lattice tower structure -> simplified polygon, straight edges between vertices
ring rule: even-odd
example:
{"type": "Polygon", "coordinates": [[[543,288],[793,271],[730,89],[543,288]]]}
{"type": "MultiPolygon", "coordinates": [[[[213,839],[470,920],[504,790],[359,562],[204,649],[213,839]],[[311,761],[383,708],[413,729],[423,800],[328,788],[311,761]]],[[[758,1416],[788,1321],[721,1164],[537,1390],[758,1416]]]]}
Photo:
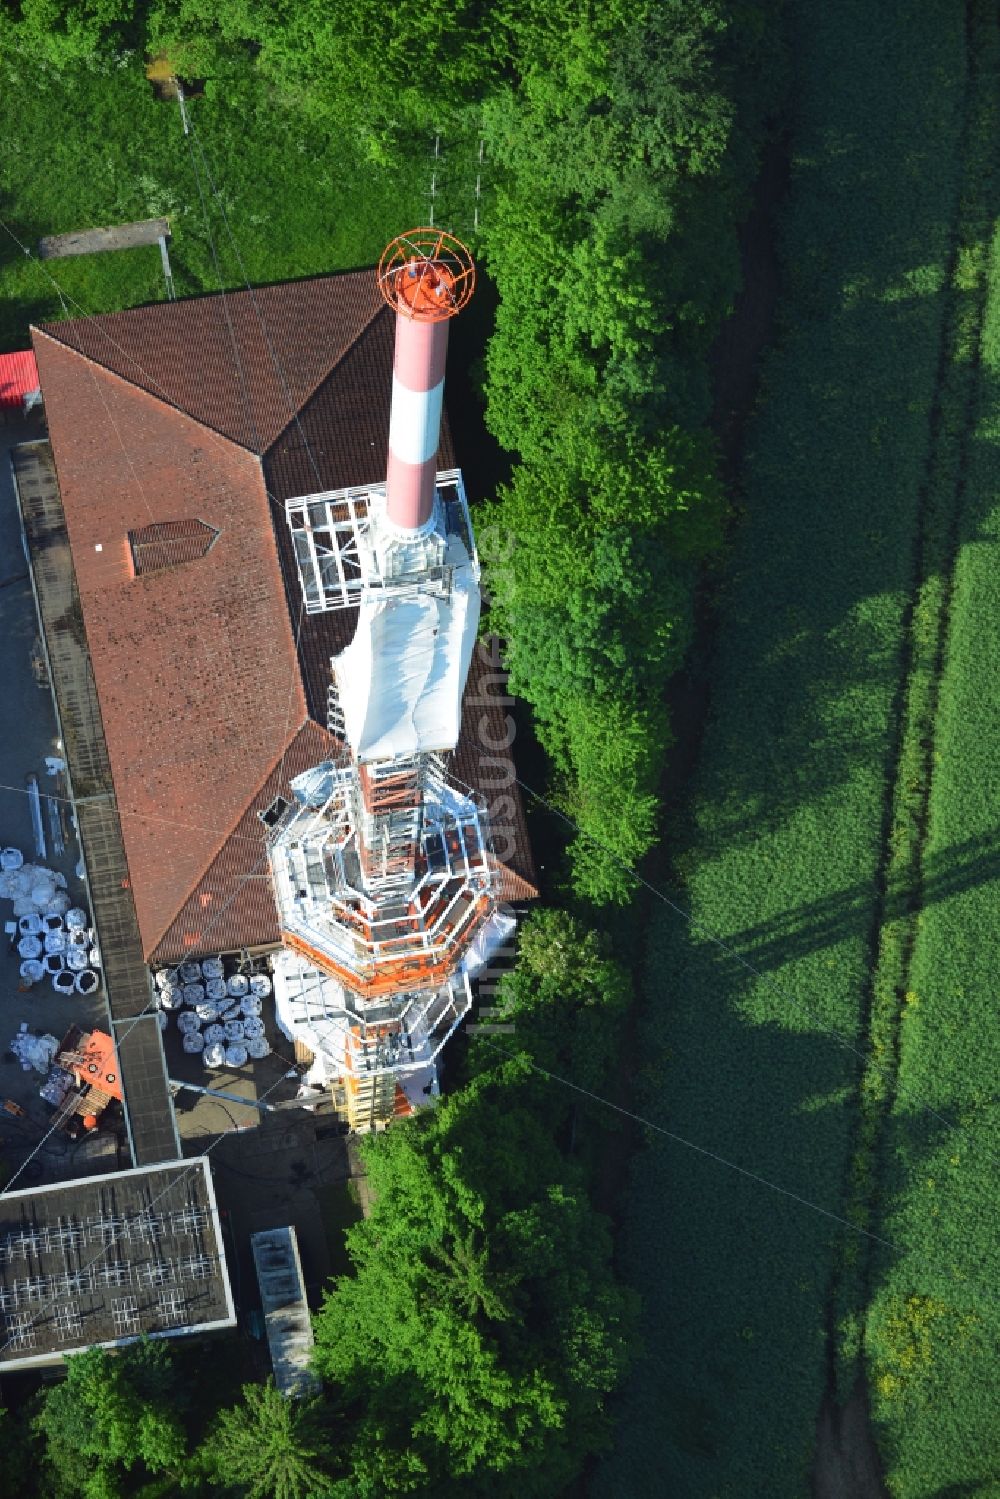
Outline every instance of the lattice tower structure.
{"type": "Polygon", "coordinates": [[[291,783],[295,800],[275,823],[268,849],[284,947],[299,958],[296,983],[312,970],[336,984],[342,1024],[323,1031],[338,1052],[354,1128],[369,1128],[398,1112],[400,1078],[433,1066],[438,1053],[472,1002],[462,958],[498,910],[499,876],[483,805],[450,781],[443,757],[458,744],[462,701],[480,610],[479,565],[461,473],[436,471],[449,319],[469,300],[475,276],[470,256],[458,242],[436,230],[413,231],[390,244],[379,268],[379,286],[396,313],[396,339],[386,483],[290,499],[286,505],[307,612],[358,608],[358,625],[350,645],[330,663],[329,727],[344,743],[343,757],[320,764],[291,783]]]}

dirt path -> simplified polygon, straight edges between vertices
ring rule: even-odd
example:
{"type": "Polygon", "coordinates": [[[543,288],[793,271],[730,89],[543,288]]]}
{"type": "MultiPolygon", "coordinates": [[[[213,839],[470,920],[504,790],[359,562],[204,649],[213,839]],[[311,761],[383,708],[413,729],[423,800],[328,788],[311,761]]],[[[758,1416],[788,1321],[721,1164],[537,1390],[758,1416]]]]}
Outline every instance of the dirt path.
{"type": "Polygon", "coordinates": [[[846,1405],[838,1408],[829,1390],[822,1404],[817,1425],[816,1450],[812,1499],[886,1499],[877,1451],[871,1434],[864,1384],[859,1381],[846,1405]]]}

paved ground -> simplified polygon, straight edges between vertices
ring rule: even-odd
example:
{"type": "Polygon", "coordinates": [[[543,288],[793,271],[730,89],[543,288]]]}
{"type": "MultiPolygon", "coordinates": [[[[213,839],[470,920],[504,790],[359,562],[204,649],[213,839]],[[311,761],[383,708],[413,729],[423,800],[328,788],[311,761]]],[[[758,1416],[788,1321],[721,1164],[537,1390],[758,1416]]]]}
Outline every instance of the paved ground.
{"type": "MultiPolygon", "coordinates": [[[[31,672],[30,659],[39,632],[15,502],[7,452],[13,443],[39,436],[37,420],[0,426],[0,704],[0,838],[21,848],[27,858],[34,860],[34,838],[25,782],[27,773],[36,772],[43,792],[54,784],[45,776],[45,757],[56,753],[57,731],[51,696],[46,688],[40,688],[31,672]]],[[[46,862],[71,876],[79,856],[78,850],[68,848],[62,859],[53,859],[51,848],[46,862]]],[[[45,818],[45,832],[49,843],[49,825],[45,818]]]]}
{"type": "MultiPolygon", "coordinates": [[[[188,1082],[249,1100],[286,1101],[295,1097],[299,1084],[298,1076],[285,1079],[293,1064],[292,1045],[276,1027],[273,1018],[273,998],[264,1002],[262,1018],[265,1023],[265,1035],[273,1050],[269,1056],[259,1061],[250,1061],[242,1068],[208,1071],[199,1056],[184,1053],[175,1023],[171,1020],[163,1036],[168,1075],[173,1081],[188,1082]]],[[[259,1124],[262,1112],[250,1104],[242,1105],[232,1099],[216,1100],[182,1088],[175,1101],[177,1124],[185,1155],[193,1153],[187,1144],[232,1128],[251,1129],[259,1124]]]]}
{"type": "MultiPolygon", "coordinates": [[[[34,834],[25,783],[26,774],[34,771],[44,792],[55,784],[45,774],[45,757],[58,753],[57,728],[50,692],[37,683],[30,664],[38,628],[11,480],[7,449],[14,443],[39,437],[40,421],[35,417],[0,425],[0,704],[0,844],[18,846],[28,860],[35,862],[34,834]]],[[[47,982],[26,991],[20,990],[19,958],[0,927],[0,1096],[13,1099],[28,1111],[25,1121],[10,1121],[0,1113],[0,1157],[8,1171],[15,1168],[47,1129],[50,1111],[36,1093],[42,1076],[24,1072],[7,1047],[23,1021],[35,1032],[48,1032],[60,1039],[71,1024],[108,1028],[103,996],[66,998],[55,993],[47,982]]],[[[63,1179],[85,1164],[92,1147],[77,1151],[61,1138],[54,1137],[37,1161],[43,1170],[31,1172],[33,1182],[63,1179]]],[[[48,846],[46,865],[65,873],[73,901],[87,907],[85,887],[75,873],[80,854],[70,823],[65,855],[57,858],[52,851],[48,816],[43,819],[48,846]]],[[[11,919],[11,904],[0,899],[0,922],[11,919]]]]}
{"type": "Polygon", "coordinates": [[[309,1302],[315,1307],[330,1276],[348,1269],[343,1244],[343,1228],[360,1216],[360,1191],[348,1184],[360,1169],[355,1150],[329,1112],[296,1110],[268,1113],[253,1130],[236,1129],[220,1107],[212,1120],[212,1136],[200,1140],[186,1137],[185,1155],[208,1147],[233,1275],[234,1292],[241,1313],[261,1305],[249,1245],[249,1234],[261,1229],[292,1224],[297,1232],[309,1302]]]}

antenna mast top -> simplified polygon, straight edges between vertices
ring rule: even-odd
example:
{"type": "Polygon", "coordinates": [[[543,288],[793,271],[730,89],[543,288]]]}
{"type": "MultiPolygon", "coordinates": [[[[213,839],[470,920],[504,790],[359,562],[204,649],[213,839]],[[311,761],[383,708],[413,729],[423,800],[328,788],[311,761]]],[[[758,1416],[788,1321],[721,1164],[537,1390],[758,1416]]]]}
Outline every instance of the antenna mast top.
{"type": "Polygon", "coordinates": [[[385,249],[378,268],[378,286],[387,303],[399,313],[414,321],[432,323],[444,321],[456,315],[471,298],[475,283],[475,267],[471,253],[457,238],[441,230],[428,227],[415,229],[396,237],[385,249]]]}

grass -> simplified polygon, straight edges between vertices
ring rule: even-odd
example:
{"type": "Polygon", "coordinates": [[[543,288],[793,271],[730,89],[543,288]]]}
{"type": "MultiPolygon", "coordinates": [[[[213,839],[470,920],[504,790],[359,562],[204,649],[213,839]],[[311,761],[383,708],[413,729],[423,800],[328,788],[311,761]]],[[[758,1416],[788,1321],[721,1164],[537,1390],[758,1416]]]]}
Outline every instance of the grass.
{"type": "MultiPolygon", "coordinates": [[[[870,968],[881,909],[880,882],[896,765],[906,643],[959,195],[965,74],[963,18],[952,6],[815,2],[796,7],[798,101],[793,127],[793,179],[782,249],[786,273],[781,341],[764,368],[763,399],[744,475],[746,521],[734,541],[691,825],[676,856],[678,897],[703,930],[654,905],[648,943],[642,1108],[666,1127],[834,1213],[842,1213],[858,1120],[859,1056],[838,1039],[864,1050],[870,968]],[[767,976],[758,981],[706,938],[714,932],[767,976]]],[[[655,1139],[637,1161],[631,1192],[624,1263],[645,1298],[645,1351],[622,1407],[617,1449],[599,1476],[598,1494],[656,1495],[666,1481],[686,1498],[807,1493],[816,1419],[828,1375],[827,1307],[841,1239],[830,1221],[702,1157],[655,1139]]]]}
{"type": "MultiPolygon", "coordinates": [[[[198,173],[218,251],[223,285],[244,284],[196,146],[183,136],[177,103],[156,100],[136,56],[103,73],[82,66],[59,74],[13,55],[0,60],[0,215],[33,251],[42,235],[157,216],[169,217],[172,235],[170,257],[178,296],[220,288],[199,193],[198,173]]],[[[218,187],[250,280],[257,284],[373,264],[392,235],[427,216],[430,173],[428,142],[415,142],[411,157],[384,168],[353,158],[344,145],[263,90],[260,84],[234,70],[232,76],[211,81],[205,96],[188,102],[207,167],[218,187]]],[[[158,248],[141,249],[46,263],[67,296],[91,313],[114,310],[165,297],[158,248]]],[[[26,347],[28,323],[63,316],[59,295],[40,266],[25,257],[9,237],[0,230],[0,348],[26,347]]]]}
{"type": "Polygon", "coordinates": [[[885,1201],[879,1230],[905,1246],[903,1257],[881,1258],[866,1327],[866,1348],[874,1411],[890,1492],[901,1499],[999,1493],[996,1464],[1000,1401],[995,1375],[1000,1357],[1000,1309],[996,1297],[996,1160],[1000,1150],[1000,1113],[995,1085],[1000,1063],[1000,1033],[995,998],[997,838],[997,808],[1000,791],[1000,253],[1000,224],[989,248],[989,288],[982,337],[975,429],[969,444],[965,496],[936,729],[926,860],[927,872],[950,866],[953,873],[921,911],[900,1038],[899,1086],[885,1146],[885,1201]],[[915,1098],[927,1099],[956,1131],[915,1107],[915,1098]]]}
{"type": "MultiPolygon", "coordinates": [[[[869,1009],[866,1065],[860,1087],[860,1120],[849,1184],[847,1217],[869,1231],[877,1225],[878,1157],[887,1111],[897,1090],[899,1024],[912,998],[911,962],[923,903],[936,900],[933,882],[925,880],[926,835],[943,656],[952,600],[953,568],[968,485],[968,455],[976,414],[979,369],[978,348],[983,323],[992,214],[1000,205],[993,177],[1000,97],[996,82],[1000,45],[996,16],[987,0],[972,0],[968,8],[968,74],[960,208],[951,262],[940,377],[932,417],[932,446],[923,496],[917,583],[908,633],[906,693],[883,878],[885,890],[869,1009]]],[[[857,1379],[868,1286],[869,1257],[862,1241],[848,1234],[833,1306],[837,1329],[838,1394],[846,1400],[857,1379]]]]}

